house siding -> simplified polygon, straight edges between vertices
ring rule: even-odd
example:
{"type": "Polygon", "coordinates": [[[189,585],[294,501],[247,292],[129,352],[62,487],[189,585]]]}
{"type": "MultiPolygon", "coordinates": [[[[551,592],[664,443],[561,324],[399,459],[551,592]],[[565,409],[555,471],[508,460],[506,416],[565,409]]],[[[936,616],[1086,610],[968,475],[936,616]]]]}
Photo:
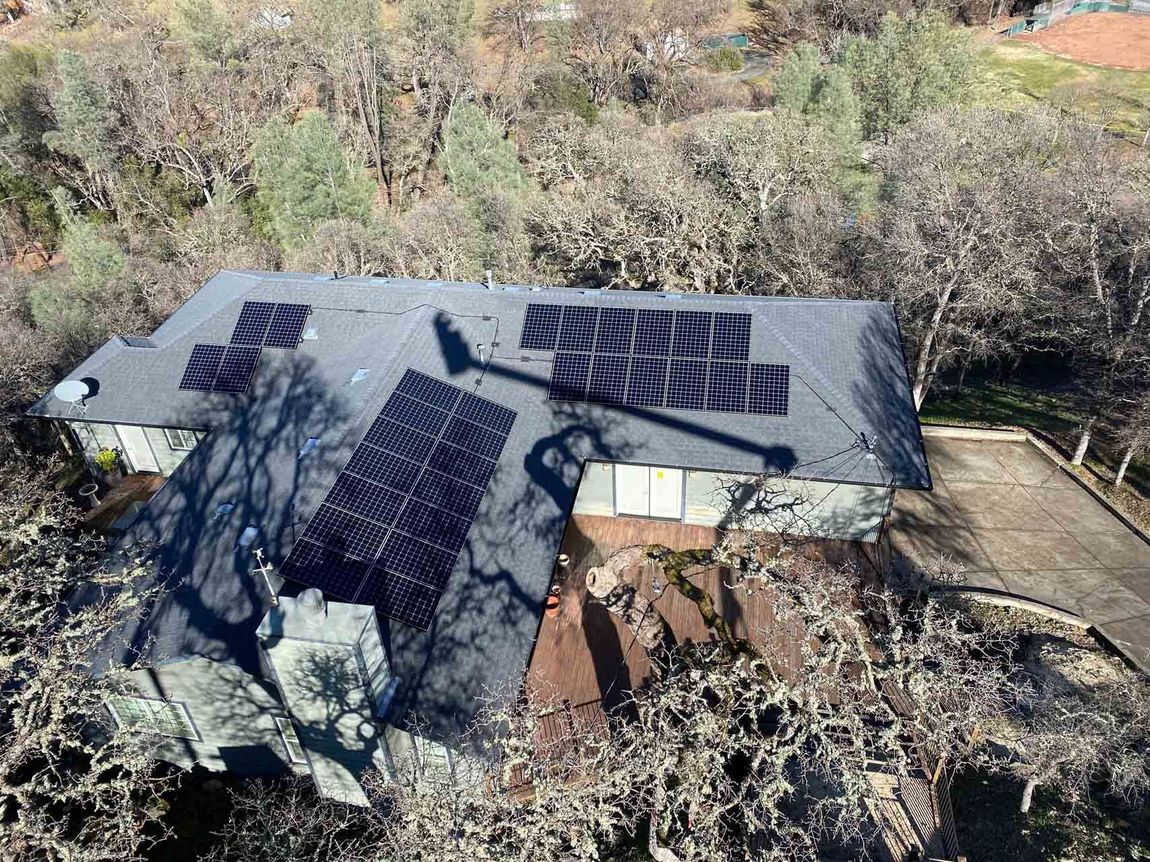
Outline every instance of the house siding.
{"type": "MultiPolygon", "coordinates": [[[[96,454],[103,448],[124,449],[114,424],[69,420],[66,424],[79,444],[89,464],[93,463],[96,454]]],[[[173,449],[163,428],[143,426],[142,430],[156,459],[161,476],[170,476],[180,465],[192,450],[173,449]]],[[[204,436],[204,432],[192,431],[198,443],[204,436]]],[[[136,472],[131,465],[125,465],[128,472],[136,472]]]]}
{"type": "MultiPolygon", "coordinates": [[[[890,512],[894,492],[890,488],[851,484],[779,479],[779,487],[793,497],[807,501],[801,512],[801,525],[786,524],[794,532],[819,538],[874,541],[883,520],[890,512]]],[[[684,470],[683,523],[712,527],[726,527],[733,522],[731,496],[725,489],[736,486],[746,478],[738,474],[699,470],[684,470]]],[[[574,507],[575,514],[615,516],[614,464],[588,461],[585,466],[574,507]]]]}
{"type": "Polygon", "coordinates": [[[132,673],[132,680],[141,696],[180,702],[185,706],[200,739],[170,738],[162,744],[157,756],[185,768],[199,765],[214,771],[232,771],[242,774],[281,774],[289,770],[308,775],[307,764],[291,764],[274,719],[286,716],[287,712],[276,696],[273,687],[233,665],[196,658],[132,673]]]}

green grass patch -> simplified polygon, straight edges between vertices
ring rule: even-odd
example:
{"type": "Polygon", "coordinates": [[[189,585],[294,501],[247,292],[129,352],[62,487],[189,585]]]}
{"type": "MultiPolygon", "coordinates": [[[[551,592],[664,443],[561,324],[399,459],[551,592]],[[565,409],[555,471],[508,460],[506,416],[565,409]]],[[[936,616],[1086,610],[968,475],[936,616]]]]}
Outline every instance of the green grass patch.
{"type": "Polygon", "coordinates": [[[1052,55],[1028,43],[1014,40],[1004,40],[984,49],[979,58],[981,77],[975,89],[975,101],[1005,107],[1019,107],[1042,102],[1073,110],[1096,122],[1105,123],[1111,129],[1130,133],[1150,127],[1150,72],[1109,69],[1076,62],[1052,55]]]}

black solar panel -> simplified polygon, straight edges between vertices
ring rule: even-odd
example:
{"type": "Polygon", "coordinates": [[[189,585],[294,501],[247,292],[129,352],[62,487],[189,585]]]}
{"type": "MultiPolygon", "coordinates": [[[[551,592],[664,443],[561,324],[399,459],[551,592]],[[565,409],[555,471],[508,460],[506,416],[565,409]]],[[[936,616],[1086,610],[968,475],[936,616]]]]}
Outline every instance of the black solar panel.
{"type": "Polygon", "coordinates": [[[440,442],[432,453],[428,466],[437,471],[478,487],[485,487],[495,469],[495,462],[486,459],[444,442],[440,442]]]}
{"type": "Polygon", "coordinates": [[[366,579],[357,599],[359,603],[373,605],[386,616],[423,631],[430,629],[442,592],[379,568],[374,568],[366,579]]]}
{"type": "Polygon", "coordinates": [[[364,439],[368,444],[405,457],[417,463],[424,463],[435,445],[435,438],[394,422],[382,415],[377,417],[364,439]]]}
{"type": "Polygon", "coordinates": [[[558,305],[529,304],[526,313],[520,341],[520,348],[538,350],[553,351],[555,348],[563,307],[558,305]]]}
{"type": "Polygon", "coordinates": [[[377,564],[390,571],[437,589],[442,589],[446,584],[454,567],[457,554],[445,551],[412,537],[393,531],[389,537],[379,558],[377,564]]]}
{"type": "Polygon", "coordinates": [[[427,629],[461,550],[516,415],[512,410],[465,392],[444,382],[410,370],[403,377],[300,536],[280,571],[284,576],[320,588],[340,598],[375,605],[379,611],[417,628],[427,629]]]}
{"type": "Polygon", "coordinates": [[[412,494],[419,499],[469,520],[474,518],[483,499],[483,490],[455,480],[436,472],[428,470],[421,475],[412,494]]]}
{"type": "Polygon", "coordinates": [[[713,359],[746,361],[749,357],[751,329],[751,315],[743,313],[715,313],[711,355],[713,359]]]}
{"type": "Polygon", "coordinates": [[[462,549],[472,522],[415,499],[409,499],[406,504],[396,524],[397,529],[415,538],[420,539],[456,554],[462,549]]]}
{"type": "Polygon", "coordinates": [[[465,392],[456,408],[456,415],[482,426],[492,429],[505,435],[509,434],[516,416],[515,411],[499,405],[487,399],[465,392]]]}
{"type": "Polygon", "coordinates": [[[454,415],[448,423],[444,435],[445,439],[468,451],[493,460],[498,459],[503,448],[506,438],[504,434],[485,428],[454,415]]]}
{"type": "Polygon", "coordinates": [[[246,302],[243,306],[229,343],[241,345],[263,346],[276,304],[269,302],[246,302]]]}
{"type": "Polygon", "coordinates": [[[768,415],[787,415],[789,406],[789,383],[790,371],[788,365],[768,364],[750,364],[750,377],[748,407],[749,413],[768,415]]]}
{"type": "Polygon", "coordinates": [[[680,359],[671,359],[669,366],[666,406],[672,408],[698,410],[706,409],[707,362],[702,360],[680,359]]]}
{"type": "Polygon", "coordinates": [[[213,387],[214,391],[237,393],[246,392],[249,386],[262,349],[255,347],[229,345],[226,349],[213,387]]]}
{"type": "Polygon", "coordinates": [[[324,502],[381,524],[391,526],[397,517],[405,499],[402,494],[345,472],[340,474],[326,497],[324,502]]]}
{"type": "Polygon", "coordinates": [[[454,408],[461,394],[461,389],[424,374],[408,369],[404,374],[395,391],[443,410],[450,411],[454,408]]]}
{"type": "Polygon", "coordinates": [[[625,354],[631,352],[636,313],[634,309],[604,308],[600,312],[594,349],[596,353],[618,353],[625,354]]]}
{"type": "Polygon", "coordinates": [[[363,561],[323,547],[308,540],[302,539],[296,542],[288,558],[278,570],[282,576],[320,589],[328,594],[347,601],[354,601],[364,580],[368,576],[369,564],[363,561]]]}
{"type": "Polygon", "coordinates": [[[710,342],[713,314],[709,312],[687,311],[680,310],[675,313],[674,330],[672,345],[672,355],[678,357],[706,359],[709,355],[710,342]]]}
{"type": "Polygon", "coordinates": [[[297,304],[277,304],[270,323],[264,345],[268,347],[288,349],[295,349],[299,344],[306,319],[310,311],[310,306],[297,304]]]}
{"type": "Polygon", "coordinates": [[[224,345],[202,344],[195,344],[180,381],[178,388],[185,390],[211,391],[226,349],[224,345]]]}
{"type": "Polygon", "coordinates": [[[554,357],[548,397],[555,401],[585,401],[590,365],[590,354],[556,353],[554,357]]]}
{"type": "Polygon", "coordinates": [[[351,473],[404,494],[410,492],[420,472],[420,466],[402,458],[367,445],[361,445],[355,451],[344,468],[345,472],[351,473]]]}
{"type": "Polygon", "coordinates": [[[392,394],[381,412],[383,416],[412,428],[437,437],[445,426],[449,414],[434,407],[399,394],[392,394]]]}
{"type": "Polygon", "coordinates": [[[672,329],[674,313],[668,310],[640,309],[637,313],[633,352],[636,354],[654,356],[666,356],[670,355],[672,329]]]}
{"type": "Polygon", "coordinates": [[[746,363],[734,362],[711,362],[709,368],[707,395],[707,409],[725,412],[746,412],[747,400],[748,367],[746,363]]]}
{"type": "Polygon", "coordinates": [[[565,306],[560,326],[557,350],[564,351],[591,351],[594,341],[598,308],[592,307],[565,306]]]}
{"type": "Polygon", "coordinates": [[[623,404],[625,398],[628,363],[628,356],[620,356],[595,354],[593,358],[589,384],[587,394],[587,401],[610,404],[623,404]]]}
{"type": "Polygon", "coordinates": [[[667,379],[668,360],[660,357],[649,357],[633,356],[630,360],[626,401],[627,405],[653,407],[663,406],[667,379]]]}
{"type": "Polygon", "coordinates": [[[321,505],[309,521],[301,537],[352,557],[371,562],[383,546],[388,531],[387,527],[343,511],[325,503],[321,505]]]}

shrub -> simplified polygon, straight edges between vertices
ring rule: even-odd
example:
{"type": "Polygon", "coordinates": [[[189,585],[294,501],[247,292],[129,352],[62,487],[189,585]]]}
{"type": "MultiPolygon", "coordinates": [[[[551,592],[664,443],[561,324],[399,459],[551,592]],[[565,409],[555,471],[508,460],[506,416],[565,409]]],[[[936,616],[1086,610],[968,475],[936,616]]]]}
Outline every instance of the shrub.
{"type": "Polygon", "coordinates": [[[742,51],[732,45],[724,45],[708,51],[703,55],[703,62],[706,67],[716,72],[737,72],[743,69],[745,64],[742,51]]]}

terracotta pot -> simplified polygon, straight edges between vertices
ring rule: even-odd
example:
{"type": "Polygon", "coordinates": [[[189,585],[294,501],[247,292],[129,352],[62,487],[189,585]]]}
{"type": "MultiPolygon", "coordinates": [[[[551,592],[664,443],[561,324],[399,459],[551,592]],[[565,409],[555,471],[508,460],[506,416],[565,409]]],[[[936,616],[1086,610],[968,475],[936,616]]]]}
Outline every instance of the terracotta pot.
{"type": "Polygon", "coordinates": [[[545,615],[550,618],[554,618],[558,616],[560,604],[560,599],[558,595],[552,594],[547,597],[545,604],[545,615]]]}

